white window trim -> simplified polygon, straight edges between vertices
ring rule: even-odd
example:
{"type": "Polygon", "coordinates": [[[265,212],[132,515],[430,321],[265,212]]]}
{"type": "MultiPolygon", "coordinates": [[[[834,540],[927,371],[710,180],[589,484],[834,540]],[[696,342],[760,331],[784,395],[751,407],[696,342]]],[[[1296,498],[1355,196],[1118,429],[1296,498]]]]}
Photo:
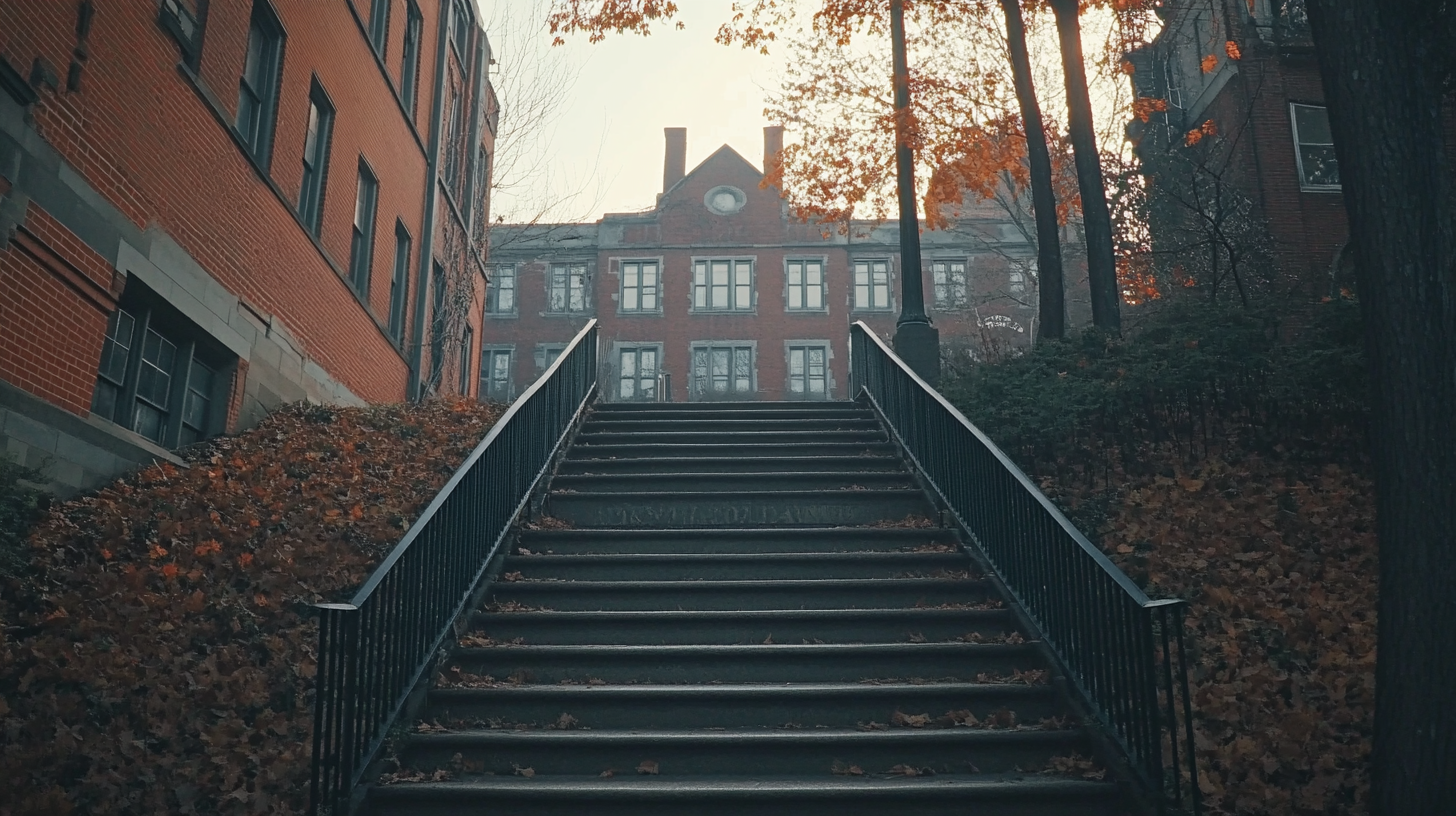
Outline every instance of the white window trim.
{"type": "Polygon", "coordinates": [[[617,306],[616,311],[619,316],[659,316],[663,314],[665,267],[664,257],[644,257],[634,256],[630,257],[613,258],[608,261],[615,266],[617,277],[617,306]],[[648,264],[657,265],[656,307],[651,309],[625,309],[623,305],[625,298],[626,285],[625,264],[648,264]]]}
{"type": "Polygon", "coordinates": [[[1307,103],[1289,102],[1288,107],[1289,119],[1293,142],[1294,162],[1301,192],[1326,193],[1342,193],[1342,184],[1328,185],[1311,184],[1306,181],[1306,177],[1301,149],[1302,145],[1298,131],[1298,126],[1295,111],[1298,107],[1324,109],[1328,117],[1328,107],[1323,105],[1316,105],[1307,103]]]}

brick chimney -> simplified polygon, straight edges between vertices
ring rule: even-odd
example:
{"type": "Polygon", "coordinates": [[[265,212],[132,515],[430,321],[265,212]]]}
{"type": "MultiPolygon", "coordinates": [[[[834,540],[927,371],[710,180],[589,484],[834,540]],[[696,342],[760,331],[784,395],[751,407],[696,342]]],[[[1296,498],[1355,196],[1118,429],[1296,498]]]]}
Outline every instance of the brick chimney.
{"type": "Polygon", "coordinates": [[[763,128],[764,139],[763,172],[767,176],[778,163],[780,155],[783,149],[784,130],[783,126],[767,126],[763,128]]]}
{"type": "Polygon", "coordinates": [[[685,177],[686,167],[686,128],[676,128],[670,127],[664,129],[666,141],[664,167],[663,190],[664,194],[685,177]]]}

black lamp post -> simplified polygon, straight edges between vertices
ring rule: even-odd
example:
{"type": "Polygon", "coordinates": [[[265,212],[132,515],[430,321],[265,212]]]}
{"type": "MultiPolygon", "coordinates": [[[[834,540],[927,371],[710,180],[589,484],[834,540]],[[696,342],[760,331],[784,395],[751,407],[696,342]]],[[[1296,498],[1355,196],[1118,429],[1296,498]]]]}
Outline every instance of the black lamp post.
{"type": "Polygon", "coordinates": [[[900,230],[902,291],[901,308],[893,343],[896,352],[920,377],[933,386],[938,384],[940,369],[939,336],[925,311],[918,217],[917,213],[913,158],[906,127],[909,104],[908,69],[904,24],[903,0],[890,0],[891,33],[893,57],[897,184],[900,230]]]}

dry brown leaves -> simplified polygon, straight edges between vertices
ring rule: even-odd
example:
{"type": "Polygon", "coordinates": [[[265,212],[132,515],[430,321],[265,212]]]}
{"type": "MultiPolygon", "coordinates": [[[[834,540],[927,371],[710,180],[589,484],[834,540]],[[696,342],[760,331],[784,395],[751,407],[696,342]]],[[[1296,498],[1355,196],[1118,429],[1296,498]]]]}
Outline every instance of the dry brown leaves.
{"type": "MultiPolygon", "coordinates": [[[[1201,782],[1211,814],[1362,814],[1368,812],[1368,760],[1372,728],[1378,571],[1372,482],[1349,465],[1315,463],[1277,454],[1272,457],[1246,456],[1235,462],[1216,457],[1202,462],[1197,473],[1128,479],[1104,537],[1104,548],[1131,576],[1152,588],[1150,594],[1184,598],[1191,602],[1192,664],[1201,782]]],[[[1088,498],[1076,485],[1058,485],[1062,500],[1088,498]]],[[[1166,456],[1167,473],[1177,473],[1182,461],[1166,456]]]]}
{"type": "Polygon", "coordinates": [[[249,432],[185,450],[191,467],[153,466],[97,492],[54,507],[31,536],[38,576],[34,584],[6,586],[0,604],[0,765],[0,814],[283,814],[303,812],[306,797],[317,635],[309,604],[346,599],[500,415],[500,408],[468,403],[348,409],[288,406],[249,432]]]}

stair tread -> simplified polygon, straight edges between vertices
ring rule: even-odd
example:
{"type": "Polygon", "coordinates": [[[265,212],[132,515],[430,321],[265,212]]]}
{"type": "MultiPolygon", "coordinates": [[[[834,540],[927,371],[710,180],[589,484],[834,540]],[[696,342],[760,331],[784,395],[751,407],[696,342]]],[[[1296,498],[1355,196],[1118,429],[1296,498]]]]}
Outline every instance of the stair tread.
{"type": "Polygon", "coordinates": [[[652,684],[561,685],[524,684],[482,688],[462,687],[441,687],[431,691],[432,697],[449,698],[492,697],[548,697],[556,699],[605,698],[730,698],[861,697],[866,696],[902,699],[908,697],[962,694],[967,696],[1032,697],[1054,696],[1057,692],[1052,686],[1005,683],[932,682],[920,683],[843,683],[801,682],[797,683],[652,684]]]}
{"type": "Polygon", "coordinates": [[[988,609],[964,609],[886,607],[872,608],[737,610],[537,610],[517,612],[477,612],[476,620],[527,621],[545,619],[568,619],[586,621],[660,620],[664,621],[695,620],[729,621],[738,619],[784,621],[799,619],[863,618],[867,617],[898,618],[921,620],[942,618],[955,619],[966,617],[1009,617],[1010,611],[1004,608],[988,609]]]}
{"type": "Polygon", "coordinates": [[[1081,727],[1061,729],[1028,728],[992,729],[959,727],[949,728],[898,728],[879,730],[862,730],[855,728],[786,727],[767,726],[724,729],[566,729],[465,728],[441,732],[413,733],[408,738],[411,743],[456,744],[490,742],[519,742],[548,743],[565,746],[575,744],[633,744],[651,741],[665,748],[693,744],[724,745],[742,744],[755,745],[785,744],[842,746],[848,748],[858,745],[882,746],[886,743],[905,744],[954,742],[975,744],[1016,742],[1036,744],[1078,742],[1083,735],[1081,727]]]}
{"type": "Polygon", "coordinates": [[[846,552],[806,552],[726,553],[537,553],[507,556],[509,562],[523,564],[612,563],[639,562],[643,563],[680,562],[712,564],[717,563],[786,563],[800,561],[831,562],[835,561],[882,562],[912,561],[970,563],[967,555],[957,552],[850,551],[846,552]]]}
{"type": "Polygon", "coordinates": [[[694,580],[539,580],[526,579],[502,583],[499,588],[514,590],[523,587],[544,591],[613,591],[625,589],[660,589],[669,590],[698,589],[720,591],[730,589],[845,589],[877,587],[898,589],[911,588],[983,588],[989,584],[983,579],[908,578],[827,578],[823,579],[716,579],[694,580]]]}
{"type": "Polygon", "coordinates": [[[970,643],[950,641],[921,643],[901,642],[790,644],[767,643],[735,644],[514,644],[458,648],[454,653],[462,658],[474,655],[510,653],[528,661],[532,656],[547,657],[618,655],[653,657],[659,659],[707,655],[720,656],[748,655],[809,656],[848,653],[866,653],[911,655],[944,653],[948,655],[1035,654],[1035,642],[1011,643],[970,643]]]}

